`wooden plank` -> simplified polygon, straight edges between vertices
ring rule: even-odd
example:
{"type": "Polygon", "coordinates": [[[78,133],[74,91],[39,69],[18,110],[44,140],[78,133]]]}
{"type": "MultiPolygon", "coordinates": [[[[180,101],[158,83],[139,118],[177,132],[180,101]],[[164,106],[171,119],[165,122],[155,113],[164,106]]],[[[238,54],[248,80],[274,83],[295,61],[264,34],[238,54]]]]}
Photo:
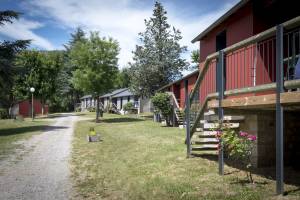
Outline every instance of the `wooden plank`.
{"type": "Polygon", "coordinates": [[[300,103],[300,92],[284,92],[286,93],[281,93],[281,103],[284,104],[296,104],[300,103]]]}
{"type": "MultiPolygon", "coordinates": [[[[274,94],[270,94],[266,95],[255,96],[236,98],[230,99],[226,99],[222,101],[222,107],[226,108],[235,107],[255,107],[270,106],[274,106],[276,102],[276,95],[274,94]]],[[[281,104],[300,104],[300,92],[296,91],[298,92],[289,92],[281,93],[281,104]]],[[[219,104],[217,100],[212,100],[208,102],[208,108],[217,108],[219,104]]]]}

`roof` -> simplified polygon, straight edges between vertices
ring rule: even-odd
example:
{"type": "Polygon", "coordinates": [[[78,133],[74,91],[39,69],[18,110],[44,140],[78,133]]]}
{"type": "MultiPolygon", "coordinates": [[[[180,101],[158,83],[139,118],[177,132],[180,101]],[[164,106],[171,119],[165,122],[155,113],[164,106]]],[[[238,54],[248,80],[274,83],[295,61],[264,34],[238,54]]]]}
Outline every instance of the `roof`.
{"type": "Polygon", "coordinates": [[[168,84],[162,87],[157,90],[158,91],[162,90],[172,85],[188,78],[190,78],[190,77],[199,73],[199,70],[197,70],[187,75],[182,77],[182,78],[168,84]]]}
{"type": "Polygon", "coordinates": [[[223,22],[229,17],[236,12],[250,1],[251,0],[242,0],[240,1],[228,11],[213,23],[207,28],[203,31],[196,37],[190,42],[194,43],[200,40],[205,36],[211,31],[223,22]]]}
{"type": "Polygon", "coordinates": [[[113,98],[119,97],[134,96],[134,94],[128,89],[124,90],[126,91],[120,92],[120,93],[113,96],[113,98]]]}
{"type": "Polygon", "coordinates": [[[93,96],[91,95],[86,95],[80,98],[81,99],[91,98],[93,96]]]}
{"type": "Polygon", "coordinates": [[[100,98],[109,97],[113,96],[122,92],[128,89],[129,88],[120,88],[122,89],[117,89],[113,91],[110,93],[105,94],[101,96],[100,97],[100,98]]]}

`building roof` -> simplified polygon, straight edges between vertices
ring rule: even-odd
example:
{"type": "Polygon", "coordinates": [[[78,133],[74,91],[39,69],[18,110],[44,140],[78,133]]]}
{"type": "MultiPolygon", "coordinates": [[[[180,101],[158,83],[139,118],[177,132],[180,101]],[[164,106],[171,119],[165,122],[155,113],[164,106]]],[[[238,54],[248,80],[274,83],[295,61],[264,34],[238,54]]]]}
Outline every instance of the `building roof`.
{"type": "Polygon", "coordinates": [[[233,14],[236,12],[250,1],[251,0],[242,0],[240,1],[228,11],[213,23],[209,26],[190,42],[194,43],[198,41],[199,41],[211,31],[227,19],[233,14]]]}
{"type": "Polygon", "coordinates": [[[187,75],[182,77],[182,78],[168,84],[162,87],[157,90],[158,91],[162,90],[176,83],[180,83],[179,82],[188,78],[199,73],[199,70],[197,70],[187,75]]]}
{"type": "Polygon", "coordinates": [[[80,98],[81,99],[91,98],[93,96],[91,95],[86,95],[80,98]]]}
{"type": "Polygon", "coordinates": [[[134,94],[128,89],[126,89],[126,90],[117,94],[113,96],[112,97],[112,98],[123,97],[130,96],[134,96],[134,94]]]}
{"type": "Polygon", "coordinates": [[[120,88],[122,89],[117,89],[113,91],[110,93],[105,94],[99,97],[101,98],[110,97],[120,93],[128,89],[129,88],[120,88]]]}

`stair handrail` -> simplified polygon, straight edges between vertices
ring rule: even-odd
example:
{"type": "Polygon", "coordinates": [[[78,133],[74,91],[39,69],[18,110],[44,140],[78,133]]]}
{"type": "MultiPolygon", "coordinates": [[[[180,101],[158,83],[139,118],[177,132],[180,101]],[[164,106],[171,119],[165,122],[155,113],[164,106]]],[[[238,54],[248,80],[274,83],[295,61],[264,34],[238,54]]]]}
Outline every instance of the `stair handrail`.
{"type": "Polygon", "coordinates": [[[173,102],[174,102],[177,109],[180,109],[180,107],[174,93],[172,92],[167,92],[165,93],[169,94],[173,102]]]}
{"type": "MultiPolygon", "coordinates": [[[[276,26],[273,27],[268,29],[262,32],[248,38],[232,45],[222,50],[224,53],[229,53],[241,48],[245,47],[248,45],[256,43],[264,40],[275,35],[276,33],[276,26]]],[[[210,65],[211,60],[216,59],[218,58],[219,52],[215,52],[207,56],[204,62],[204,65],[202,69],[199,73],[198,77],[192,90],[189,96],[190,102],[192,102],[192,98],[193,99],[196,92],[199,88],[209,68],[209,63],[210,65]]],[[[211,97],[209,98],[210,95],[207,95],[203,104],[198,112],[194,123],[190,130],[190,136],[192,136],[196,129],[198,123],[203,113],[208,101],[211,97]]],[[[300,25],[300,16],[294,18],[283,23],[282,24],[283,28],[290,29],[300,25]]],[[[215,94],[217,93],[212,93],[215,94]]]]}

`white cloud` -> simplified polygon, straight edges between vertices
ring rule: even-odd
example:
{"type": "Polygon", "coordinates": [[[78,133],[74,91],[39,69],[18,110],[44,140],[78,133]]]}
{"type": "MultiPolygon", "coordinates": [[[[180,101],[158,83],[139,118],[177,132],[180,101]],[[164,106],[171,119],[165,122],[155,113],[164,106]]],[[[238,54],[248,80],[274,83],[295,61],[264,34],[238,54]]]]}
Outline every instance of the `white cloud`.
{"type": "Polygon", "coordinates": [[[20,20],[14,21],[14,23],[13,24],[7,23],[3,26],[0,26],[0,33],[10,38],[15,39],[21,39],[25,40],[30,39],[32,40],[32,44],[41,48],[48,50],[54,49],[54,46],[46,39],[34,33],[33,30],[43,27],[43,24],[42,24],[38,22],[28,20],[21,18],[20,20]]]}
{"type": "MultiPolygon", "coordinates": [[[[132,7],[134,0],[109,1],[101,0],[77,1],[79,0],[50,0],[44,1],[36,0],[32,0],[27,2],[31,11],[35,12],[31,14],[40,14],[48,16],[58,24],[68,28],[74,28],[78,26],[82,27],[87,31],[95,30],[100,31],[100,34],[104,36],[111,36],[119,41],[121,49],[119,60],[120,67],[124,67],[132,58],[132,53],[138,41],[138,33],[145,30],[144,19],[149,18],[152,14],[153,5],[149,6],[150,7],[138,8],[132,7]]],[[[218,10],[213,11],[208,14],[202,15],[197,18],[192,19],[183,17],[174,7],[167,7],[169,22],[171,24],[182,31],[183,38],[180,44],[188,46],[189,50],[197,49],[199,44],[191,44],[191,40],[227,10],[227,9],[233,5],[229,4],[218,10]]],[[[189,60],[189,52],[182,56],[189,60]]]]}

